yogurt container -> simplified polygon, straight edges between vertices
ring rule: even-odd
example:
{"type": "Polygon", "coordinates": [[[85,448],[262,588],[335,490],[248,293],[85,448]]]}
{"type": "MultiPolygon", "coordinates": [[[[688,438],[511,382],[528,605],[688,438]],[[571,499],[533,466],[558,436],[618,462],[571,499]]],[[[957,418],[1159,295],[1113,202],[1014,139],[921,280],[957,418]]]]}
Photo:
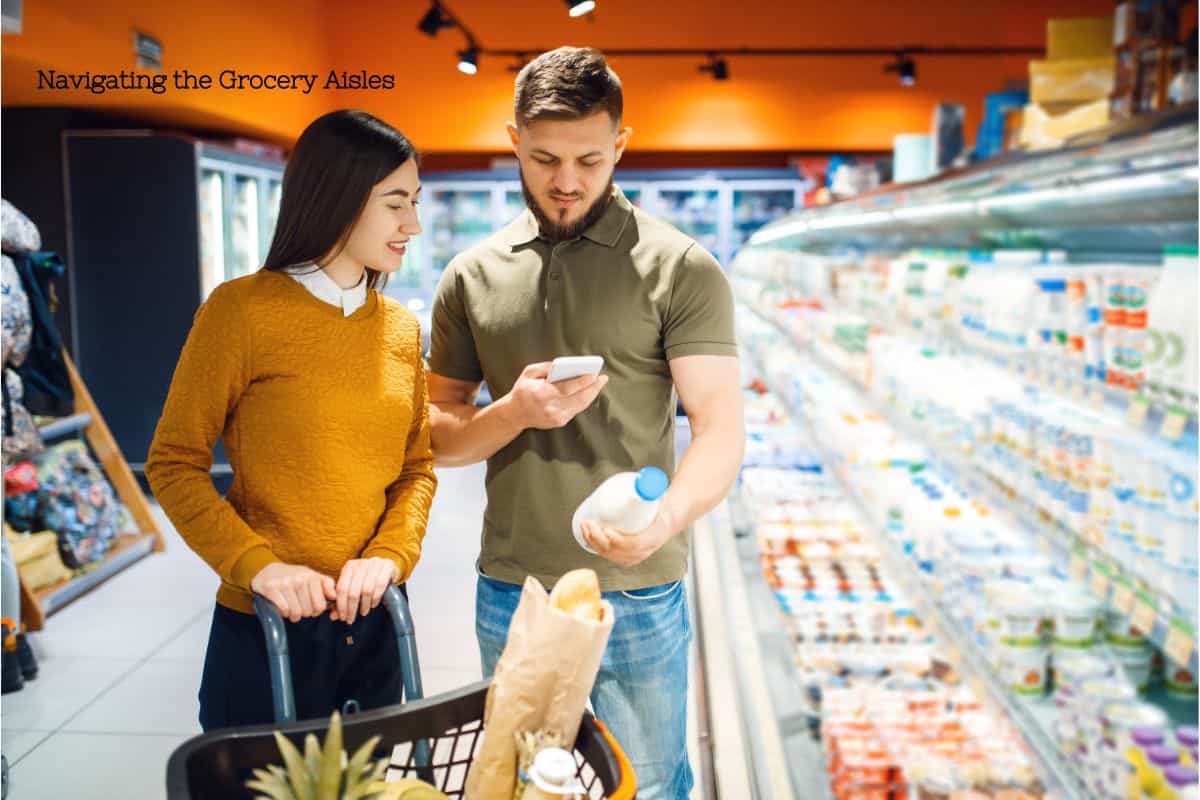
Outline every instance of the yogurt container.
{"type": "Polygon", "coordinates": [[[1114,608],[1108,608],[1106,615],[1107,639],[1110,644],[1126,647],[1134,647],[1145,646],[1147,639],[1147,632],[1140,630],[1134,623],[1130,616],[1114,608]]]}
{"type": "Polygon", "coordinates": [[[1013,648],[1042,648],[1042,627],[1045,616],[1045,608],[1042,600],[1032,594],[1032,587],[1027,584],[1016,584],[1021,587],[1021,594],[1011,589],[1003,592],[996,598],[996,607],[1000,638],[1004,645],[1013,648]]]}
{"type": "Polygon", "coordinates": [[[1090,680],[1107,677],[1113,672],[1111,666],[1101,658],[1083,653],[1073,652],[1062,654],[1055,652],[1053,656],[1053,674],[1055,687],[1056,705],[1061,709],[1071,708],[1075,706],[1083,684],[1090,680]]]}
{"type": "Polygon", "coordinates": [[[1102,604],[1092,596],[1076,591],[1068,591],[1062,593],[1051,602],[1054,614],[1054,641],[1056,645],[1068,647],[1087,647],[1093,644],[1099,620],[1103,610],[1102,604]]]}
{"type": "MultiPolygon", "coordinates": [[[[1198,694],[1198,686],[1197,677],[1187,665],[1180,665],[1176,663],[1169,657],[1164,657],[1164,679],[1169,694],[1182,698],[1196,698],[1198,694]]],[[[1193,746],[1197,743],[1193,741],[1188,746],[1193,746]]]]}
{"type": "Polygon", "coordinates": [[[1154,705],[1138,702],[1112,702],[1104,706],[1101,712],[1101,723],[1103,728],[1105,744],[1116,751],[1124,762],[1124,754],[1131,748],[1136,746],[1133,734],[1135,730],[1147,727],[1163,728],[1168,726],[1169,718],[1166,712],[1154,705]]]}
{"type": "Polygon", "coordinates": [[[1109,651],[1114,657],[1122,671],[1129,680],[1139,691],[1144,692],[1149,686],[1153,670],[1154,652],[1152,648],[1145,646],[1128,647],[1119,645],[1109,644],[1109,651]]]}
{"type": "Polygon", "coordinates": [[[1045,691],[1049,651],[1041,647],[1014,646],[1005,644],[1001,648],[999,657],[1000,663],[1000,672],[1007,685],[1015,692],[1029,696],[1041,696],[1045,691]]]}

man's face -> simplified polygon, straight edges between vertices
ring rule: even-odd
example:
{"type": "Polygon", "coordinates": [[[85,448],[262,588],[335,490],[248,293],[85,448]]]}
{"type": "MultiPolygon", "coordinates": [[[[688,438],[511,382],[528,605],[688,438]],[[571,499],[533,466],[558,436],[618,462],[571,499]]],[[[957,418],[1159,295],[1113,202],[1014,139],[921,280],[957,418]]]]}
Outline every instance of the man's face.
{"type": "Polygon", "coordinates": [[[627,144],[631,129],[619,129],[609,114],[604,111],[576,120],[539,120],[520,126],[510,123],[509,132],[520,166],[522,183],[527,203],[541,224],[544,234],[558,241],[577,237],[601,216],[610,197],[614,170],[627,144]]]}

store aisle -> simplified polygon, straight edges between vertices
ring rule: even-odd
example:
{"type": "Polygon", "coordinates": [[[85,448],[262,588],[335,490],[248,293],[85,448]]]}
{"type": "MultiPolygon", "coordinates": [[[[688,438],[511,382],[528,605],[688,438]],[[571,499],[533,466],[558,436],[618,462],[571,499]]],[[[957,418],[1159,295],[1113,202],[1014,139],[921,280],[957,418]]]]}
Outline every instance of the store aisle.
{"type": "MultiPolygon", "coordinates": [[[[148,557],[49,619],[45,631],[30,636],[41,666],[39,678],[0,700],[0,742],[10,766],[10,799],[119,798],[126,800],[163,797],[166,760],[175,747],[199,731],[197,694],[217,580],[203,562],[187,548],[155,506],[167,540],[166,552],[148,557]]],[[[472,560],[460,554],[475,551],[482,501],[483,467],[439,472],[441,484],[434,507],[424,557],[409,587],[427,696],[479,680],[480,670],[474,636],[474,570],[472,560]]]]}

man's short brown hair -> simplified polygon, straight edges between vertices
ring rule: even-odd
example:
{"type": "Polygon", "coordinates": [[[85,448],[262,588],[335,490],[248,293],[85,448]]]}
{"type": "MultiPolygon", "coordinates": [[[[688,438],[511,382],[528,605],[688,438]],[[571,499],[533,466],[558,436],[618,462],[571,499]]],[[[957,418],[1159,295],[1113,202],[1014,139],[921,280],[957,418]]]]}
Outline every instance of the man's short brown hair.
{"type": "Polygon", "coordinates": [[[562,47],[542,54],[523,68],[516,79],[514,107],[517,124],[525,125],[541,119],[572,120],[587,117],[601,111],[607,112],[616,125],[622,121],[623,98],[620,80],[600,51],[592,48],[562,47]]]}

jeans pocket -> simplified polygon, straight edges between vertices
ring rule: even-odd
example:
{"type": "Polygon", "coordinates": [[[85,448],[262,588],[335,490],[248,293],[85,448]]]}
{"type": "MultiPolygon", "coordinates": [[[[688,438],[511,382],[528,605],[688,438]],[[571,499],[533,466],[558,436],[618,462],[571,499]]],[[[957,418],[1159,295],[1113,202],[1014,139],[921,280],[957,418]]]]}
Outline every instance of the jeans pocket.
{"type": "Polygon", "coordinates": [[[660,600],[679,590],[682,586],[682,580],[678,580],[673,582],[665,584],[620,592],[621,595],[631,600],[644,602],[660,600]]]}
{"type": "Polygon", "coordinates": [[[477,562],[475,570],[480,581],[490,590],[502,592],[513,592],[518,593],[522,591],[523,585],[510,583],[493,578],[485,574],[477,562]]]}

